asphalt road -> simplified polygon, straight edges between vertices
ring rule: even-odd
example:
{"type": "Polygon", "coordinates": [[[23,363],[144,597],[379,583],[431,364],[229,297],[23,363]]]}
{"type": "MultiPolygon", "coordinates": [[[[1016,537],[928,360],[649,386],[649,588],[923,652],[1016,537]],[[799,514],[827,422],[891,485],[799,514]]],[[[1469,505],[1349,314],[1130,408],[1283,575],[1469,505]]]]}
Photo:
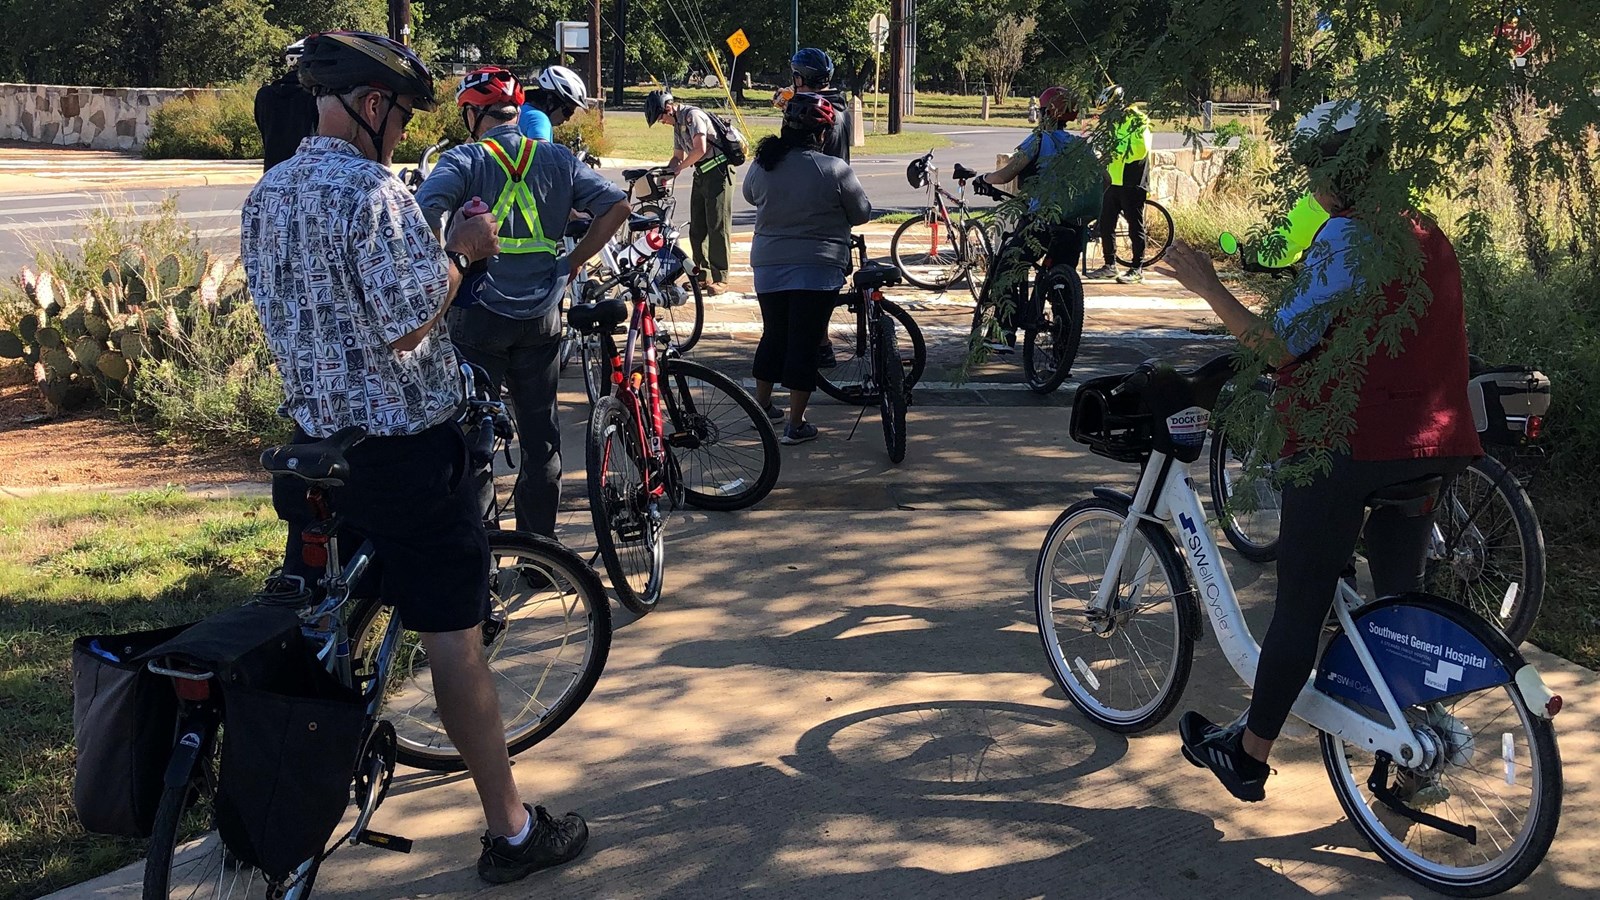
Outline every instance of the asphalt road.
{"type": "MultiPolygon", "coordinates": [[[[155,189],[104,189],[33,194],[17,193],[0,194],[0,272],[8,276],[32,261],[36,248],[69,244],[78,237],[83,219],[96,208],[130,208],[135,219],[153,216],[162,201],[174,196],[179,213],[204,242],[218,246],[230,245],[237,234],[239,209],[250,188],[247,184],[155,189]]],[[[953,146],[937,151],[935,159],[947,173],[956,161],[982,172],[991,170],[997,155],[1011,151],[1026,133],[1016,128],[921,125],[912,129],[949,136],[953,146]]],[[[874,206],[880,209],[916,208],[926,203],[926,191],[910,188],[903,173],[912,154],[892,156],[860,156],[852,162],[874,206]]],[[[732,220],[736,231],[748,231],[753,227],[754,211],[736,190],[732,220]]],[[[1156,149],[1182,146],[1182,137],[1174,132],[1155,135],[1156,149]]],[[[619,169],[604,169],[606,176],[620,180],[619,169]]]]}

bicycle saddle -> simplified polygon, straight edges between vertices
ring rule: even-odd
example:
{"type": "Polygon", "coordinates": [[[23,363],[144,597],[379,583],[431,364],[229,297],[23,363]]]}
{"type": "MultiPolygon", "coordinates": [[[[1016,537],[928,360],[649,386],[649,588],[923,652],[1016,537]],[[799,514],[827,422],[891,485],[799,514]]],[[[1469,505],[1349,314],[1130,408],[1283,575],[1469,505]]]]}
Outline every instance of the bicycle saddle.
{"type": "Polygon", "coordinates": [[[596,333],[615,326],[627,320],[629,315],[627,304],[621,299],[612,298],[593,303],[573,305],[567,312],[568,322],[576,329],[584,334],[596,333]]]}
{"type": "Polygon", "coordinates": [[[622,176],[626,181],[633,182],[645,177],[649,172],[650,168],[632,168],[622,170],[622,176]]]}
{"type": "Polygon", "coordinates": [[[630,232],[646,231],[660,227],[663,223],[660,213],[642,213],[630,215],[628,226],[630,232]]]}
{"type": "Polygon", "coordinates": [[[1443,475],[1431,475],[1390,485],[1377,489],[1367,496],[1365,503],[1370,508],[1396,508],[1409,517],[1418,517],[1432,512],[1445,481],[1443,475]]]}
{"type": "Polygon", "coordinates": [[[952,172],[953,177],[959,181],[964,181],[973,179],[977,177],[978,173],[958,163],[954,165],[952,172]]]}
{"type": "Polygon", "coordinates": [[[876,289],[889,286],[898,285],[901,281],[900,271],[892,265],[874,261],[869,261],[856,271],[853,277],[853,284],[857,290],[870,289],[876,289]]]}
{"type": "Polygon", "coordinates": [[[593,220],[589,218],[581,218],[567,221],[564,232],[564,237],[575,239],[582,239],[586,234],[593,220]]]}
{"type": "Polygon", "coordinates": [[[366,438],[367,434],[365,427],[357,425],[341,429],[322,441],[274,447],[262,452],[261,466],[270,474],[296,477],[310,483],[327,487],[342,487],[349,478],[351,467],[345,457],[348,450],[366,438]]]}

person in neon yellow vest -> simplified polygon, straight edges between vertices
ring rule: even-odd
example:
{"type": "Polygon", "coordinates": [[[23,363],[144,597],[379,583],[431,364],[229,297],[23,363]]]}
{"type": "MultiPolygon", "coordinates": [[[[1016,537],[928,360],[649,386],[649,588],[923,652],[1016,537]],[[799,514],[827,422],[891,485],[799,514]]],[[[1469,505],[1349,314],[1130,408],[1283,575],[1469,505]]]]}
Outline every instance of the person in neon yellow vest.
{"type": "MultiPolygon", "coordinates": [[[[456,96],[464,123],[477,140],[446,151],[415,197],[433,228],[440,229],[445,214],[453,214],[473,198],[482,198],[500,224],[500,252],[489,260],[487,270],[463,283],[460,293],[472,295],[467,306],[459,296],[448,318],[449,333],[460,357],[484,368],[497,395],[503,382],[516,397],[515,415],[522,460],[514,493],[517,529],[553,537],[560,494],[561,460],[556,401],[561,330],[560,303],[570,273],[592,258],[627,220],[630,210],[625,194],[559,144],[524,137],[518,127],[519,108],[526,95],[516,77],[501,67],[483,67],[464,76],[456,96]],[[596,217],[571,254],[561,255],[563,233],[574,208],[596,217]]],[[[486,509],[493,487],[491,479],[478,484],[486,509]]]]}
{"type": "Polygon", "coordinates": [[[1276,231],[1283,241],[1283,250],[1278,254],[1271,253],[1264,245],[1246,249],[1247,259],[1253,257],[1254,267],[1268,270],[1283,269],[1293,265],[1301,259],[1322,227],[1330,218],[1329,213],[1318,203],[1313,194],[1308,192],[1299,199],[1287,214],[1287,224],[1276,231]]]}
{"type": "MultiPolygon", "coordinates": [[[[1099,231],[1105,265],[1087,275],[1091,279],[1115,278],[1119,283],[1132,284],[1142,282],[1142,267],[1137,264],[1144,254],[1146,237],[1144,207],[1148,189],[1147,161],[1152,135],[1148,116],[1139,103],[1130,103],[1116,111],[1121,117],[1113,131],[1114,146],[1107,164],[1107,184],[1103,196],[1099,221],[1099,231]],[[1119,275],[1117,269],[1115,239],[1116,225],[1119,214],[1128,221],[1132,254],[1135,264],[1119,275]]],[[[1103,108],[1122,104],[1124,93],[1119,85],[1111,85],[1101,92],[1098,103],[1103,108]]]]}

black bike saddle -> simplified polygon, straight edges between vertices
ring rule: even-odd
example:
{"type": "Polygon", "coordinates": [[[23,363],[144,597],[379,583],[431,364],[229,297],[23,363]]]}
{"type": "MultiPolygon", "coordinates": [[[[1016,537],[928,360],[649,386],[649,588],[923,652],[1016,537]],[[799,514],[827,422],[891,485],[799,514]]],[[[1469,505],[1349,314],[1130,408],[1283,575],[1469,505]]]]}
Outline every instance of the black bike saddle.
{"type": "Polygon", "coordinates": [[[1419,517],[1432,512],[1443,487],[1444,479],[1442,475],[1431,475],[1390,485],[1377,489],[1367,496],[1365,503],[1370,508],[1398,508],[1406,517],[1419,517]]]}
{"type": "Polygon", "coordinates": [[[590,334],[614,327],[628,319],[629,311],[625,300],[613,298],[599,301],[595,303],[574,305],[567,311],[568,322],[581,333],[590,334]]]}
{"type": "Polygon", "coordinates": [[[650,168],[632,168],[623,170],[622,175],[626,181],[633,182],[645,177],[649,172],[650,168]]]}
{"type": "Polygon", "coordinates": [[[592,223],[592,219],[586,218],[568,220],[564,232],[564,237],[575,239],[582,239],[586,234],[589,228],[592,223]]]}
{"type": "Polygon", "coordinates": [[[349,449],[365,439],[367,433],[365,427],[357,425],[347,427],[320,441],[275,447],[262,452],[261,465],[270,474],[296,477],[313,484],[329,487],[339,487],[346,483],[350,475],[351,468],[345,456],[349,449]]]}
{"type": "Polygon", "coordinates": [[[959,181],[963,181],[970,180],[977,177],[978,173],[958,163],[954,165],[952,172],[954,178],[959,181]]]}
{"type": "Polygon", "coordinates": [[[663,224],[661,216],[657,213],[638,213],[630,215],[628,226],[631,232],[647,231],[659,227],[663,224]]]}
{"type": "Polygon", "coordinates": [[[901,275],[898,269],[892,265],[874,261],[869,261],[856,271],[853,277],[853,284],[857,290],[870,289],[878,289],[889,286],[898,285],[901,281],[901,275]]]}

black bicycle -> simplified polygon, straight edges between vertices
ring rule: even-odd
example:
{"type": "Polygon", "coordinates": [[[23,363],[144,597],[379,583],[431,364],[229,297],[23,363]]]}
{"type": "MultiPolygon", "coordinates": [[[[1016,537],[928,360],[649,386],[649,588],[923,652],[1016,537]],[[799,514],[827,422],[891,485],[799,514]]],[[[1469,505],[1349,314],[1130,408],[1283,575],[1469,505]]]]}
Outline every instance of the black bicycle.
{"type": "MultiPolygon", "coordinates": [[[[847,384],[835,383],[850,400],[865,407],[875,402],[879,406],[887,452],[892,463],[902,462],[906,452],[906,413],[911,393],[906,371],[907,361],[897,335],[897,318],[892,312],[901,310],[883,297],[882,288],[900,284],[901,274],[897,266],[867,260],[865,238],[853,234],[851,244],[859,255],[860,264],[853,276],[853,290],[838,308],[847,309],[854,318],[853,359],[858,364],[852,367],[860,380],[847,384]]],[[[921,336],[914,323],[909,323],[915,347],[921,349],[921,336]]]]}
{"type": "MultiPolygon", "coordinates": [[[[1083,240],[1081,226],[1075,223],[1047,223],[1025,218],[1002,237],[979,294],[973,316],[971,340],[1005,352],[1013,350],[1016,329],[1023,333],[1022,360],[1027,386],[1036,393],[1047,394],[1059,388],[1069,374],[1081,341],[1085,312],[1083,285],[1074,261],[1083,240]]],[[[980,180],[974,190],[1000,200],[1012,199],[1012,195],[980,180]]]]}

